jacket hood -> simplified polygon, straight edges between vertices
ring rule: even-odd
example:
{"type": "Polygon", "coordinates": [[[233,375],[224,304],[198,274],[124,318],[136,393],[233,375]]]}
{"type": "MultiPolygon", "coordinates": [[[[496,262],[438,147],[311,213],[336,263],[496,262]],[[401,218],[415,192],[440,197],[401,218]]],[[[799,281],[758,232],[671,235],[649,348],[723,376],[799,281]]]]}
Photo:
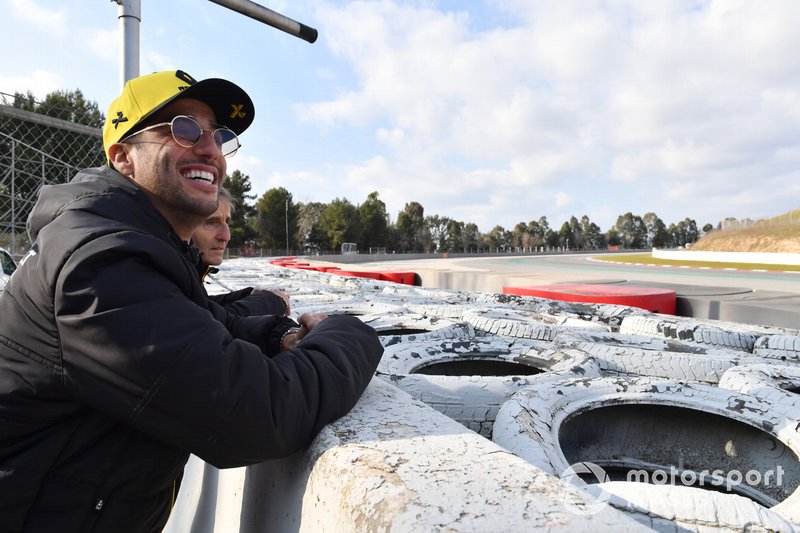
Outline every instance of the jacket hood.
{"type": "Polygon", "coordinates": [[[68,184],[46,185],[41,188],[37,201],[28,218],[27,227],[31,242],[35,242],[40,231],[64,212],[72,210],[84,210],[103,217],[121,222],[135,222],[136,227],[143,225],[157,234],[165,232],[173,233],[170,225],[156,209],[143,191],[136,186],[133,182],[110,167],[104,166],[82,170],[68,184]],[[124,203],[122,210],[119,200],[120,195],[129,199],[124,203]]]}

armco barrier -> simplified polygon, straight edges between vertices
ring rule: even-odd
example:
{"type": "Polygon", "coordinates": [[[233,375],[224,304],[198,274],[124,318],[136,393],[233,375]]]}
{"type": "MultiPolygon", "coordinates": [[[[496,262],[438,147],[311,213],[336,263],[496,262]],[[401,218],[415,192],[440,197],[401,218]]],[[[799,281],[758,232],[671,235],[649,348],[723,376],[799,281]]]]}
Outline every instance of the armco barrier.
{"type": "Polygon", "coordinates": [[[309,449],[282,460],[271,461],[245,468],[218,470],[193,457],[189,461],[176,505],[164,532],[248,532],[263,531],[331,533],[371,531],[424,532],[433,531],[485,531],[526,532],[538,530],[573,532],[622,531],[651,531],[621,512],[607,506],[597,509],[597,505],[574,487],[542,471],[380,379],[373,379],[363,398],[347,416],[324,428],[309,449]]]}

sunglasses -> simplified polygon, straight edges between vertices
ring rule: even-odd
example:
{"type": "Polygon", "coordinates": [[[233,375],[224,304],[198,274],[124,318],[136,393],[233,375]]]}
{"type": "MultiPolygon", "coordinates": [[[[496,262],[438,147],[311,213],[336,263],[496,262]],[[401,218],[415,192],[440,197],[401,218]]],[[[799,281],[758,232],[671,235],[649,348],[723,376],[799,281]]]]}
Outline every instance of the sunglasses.
{"type": "Polygon", "coordinates": [[[225,127],[221,127],[213,130],[204,130],[197,121],[191,117],[184,115],[177,115],[171,121],[156,124],[146,127],[127,136],[123,141],[143,132],[168,125],[170,128],[172,136],[176,143],[184,147],[191,147],[199,142],[204,132],[209,132],[220,151],[224,157],[229,157],[235,154],[237,150],[241,147],[237,135],[231,130],[225,127]]]}

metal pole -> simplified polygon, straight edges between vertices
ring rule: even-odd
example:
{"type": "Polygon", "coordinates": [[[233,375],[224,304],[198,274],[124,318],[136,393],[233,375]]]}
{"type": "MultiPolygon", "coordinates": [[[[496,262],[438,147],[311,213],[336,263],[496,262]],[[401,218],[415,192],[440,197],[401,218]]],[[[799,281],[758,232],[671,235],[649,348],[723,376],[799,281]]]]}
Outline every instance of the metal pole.
{"type": "Polygon", "coordinates": [[[140,68],[139,62],[140,48],[140,42],[139,38],[141,18],[141,0],[112,0],[118,4],[118,13],[120,36],[120,91],[124,88],[125,83],[129,80],[138,77],[140,68]]]}
{"type": "Polygon", "coordinates": [[[286,242],[286,255],[289,255],[289,243],[288,222],[288,197],[285,201],[285,220],[286,242]]]}
{"type": "Polygon", "coordinates": [[[311,43],[315,42],[318,36],[317,30],[289,18],[281,14],[248,0],[210,0],[212,2],[264,23],[282,31],[311,43]]]}
{"type": "Polygon", "coordinates": [[[16,149],[17,143],[12,137],[11,142],[11,243],[10,241],[11,249],[11,255],[16,254],[16,233],[17,229],[16,224],[16,204],[15,200],[16,194],[16,186],[15,188],[17,166],[16,155],[16,149]]]}

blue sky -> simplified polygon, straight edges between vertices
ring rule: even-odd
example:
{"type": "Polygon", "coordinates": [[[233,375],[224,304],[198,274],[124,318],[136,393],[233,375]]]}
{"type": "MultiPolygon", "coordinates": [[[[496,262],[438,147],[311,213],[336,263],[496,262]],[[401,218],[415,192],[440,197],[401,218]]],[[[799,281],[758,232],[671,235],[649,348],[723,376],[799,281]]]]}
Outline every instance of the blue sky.
{"type": "MultiPolygon", "coordinates": [[[[140,73],[179,68],[198,78],[225,77],[244,87],[256,103],[256,123],[242,136],[243,148],[228,165],[249,175],[256,195],[283,185],[299,203],[346,198],[357,205],[377,190],[393,220],[408,202],[418,201],[428,213],[476,223],[483,232],[545,217],[557,229],[568,217],[587,215],[606,231],[620,214],[654,212],[668,224],[690,217],[701,226],[730,216],[763,218],[800,208],[800,31],[800,3],[795,0],[590,0],[385,1],[263,0],[258,3],[319,30],[319,39],[312,45],[206,0],[142,0],[140,73]]],[[[119,91],[120,58],[116,2],[101,0],[0,0],[0,30],[6,43],[0,71],[0,93],[31,92],[39,98],[57,89],[80,90],[104,111],[119,91]]]]}

